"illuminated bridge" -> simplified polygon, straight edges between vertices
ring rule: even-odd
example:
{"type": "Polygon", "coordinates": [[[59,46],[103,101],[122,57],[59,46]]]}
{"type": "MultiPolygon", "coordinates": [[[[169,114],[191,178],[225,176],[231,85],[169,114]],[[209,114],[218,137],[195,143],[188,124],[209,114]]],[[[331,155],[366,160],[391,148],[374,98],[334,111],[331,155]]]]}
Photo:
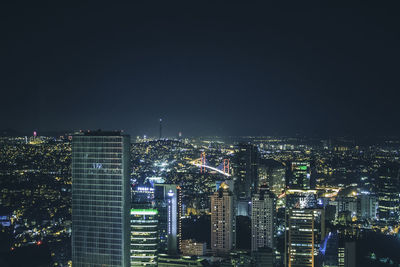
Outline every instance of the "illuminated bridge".
{"type": "Polygon", "coordinates": [[[222,164],[221,165],[217,167],[208,166],[205,158],[205,154],[204,151],[201,155],[201,158],[192,161],[189,163],[195,166],[200,167],[200,172],[203,173],[207,169],[218,172],[219,173],[230,178],[231,174],[229,174],[229,159],[224,159],[222,164]]]}

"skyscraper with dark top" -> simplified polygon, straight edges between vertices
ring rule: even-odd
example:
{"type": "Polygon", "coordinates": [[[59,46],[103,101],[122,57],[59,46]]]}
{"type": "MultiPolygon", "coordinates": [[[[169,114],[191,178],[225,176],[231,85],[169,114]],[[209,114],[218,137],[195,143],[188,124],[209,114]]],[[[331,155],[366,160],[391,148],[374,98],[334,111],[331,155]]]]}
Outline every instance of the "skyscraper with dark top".
{"type": "Polygon", "coordinates": [[[378,197],[379,205],[378,212],[379,220],[384,221],[388,221],[397,222],[399,215],[399,207],[400,199],[399,194],[400,190],[400,167],[396,164],[392,163],[390,164],[386,164],[382,166],[378,169],[378,197]]]}
{"type": "Polygon", "coordinates": [[[130,202],[129,171],[130,137],[119,132],[107,132],[97,131],[95,132],[82,132],[73,136],[72,149],[72,263],[74,267],[86,266],[95,267],[107,266],[111,267],[115,266],[122,267],[129,266],[129,237],[130,231],[129,218],[130,202]]]}
{"type": "Polygon", "coordinates": [[[250,200],[252,194],[256,192],[258,184],[258,172],[259,154],[256,146],[250,144],[244,143],[239,144],[235,153],[234,164],[234,168],[235,186],[234,188],[237,199],[250,200]]]}

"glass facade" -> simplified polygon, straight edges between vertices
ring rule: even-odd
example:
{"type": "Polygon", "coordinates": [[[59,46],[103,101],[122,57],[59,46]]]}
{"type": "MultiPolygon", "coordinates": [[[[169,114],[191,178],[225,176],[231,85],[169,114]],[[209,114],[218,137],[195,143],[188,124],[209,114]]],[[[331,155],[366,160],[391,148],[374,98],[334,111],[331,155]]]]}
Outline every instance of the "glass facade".
{"type": "Polygon", "coordinates": [[[303,266],[301,267],[310,266],[310,267],[314,266],[314,210],[290,210],[289,215],[287,229],[288,227],[288,266],[292,267],[303,266]]]}
{"type": "Polygon", "coordinates": [[[182,199],[181,188],[174,184],[155,184],[154,189],[154,195],[155,203],[159,213],[158,219],[159,227],[159,253],[167,253],[170,255],[174,255],[178,253],[180,249],[181,244],[182,230],[181,220],[182,208],[182,199]]]}
{"type": "Polygon", "coordinates": [[[394,164],[386,164],[388,165],[381,166],[378,170],[378,194],[379,206],[378,210],[379,220],[386,222],[397,222],[399,218],[399,211],[400,199],[399,195],[400,185],[400,169],[398,165],[394,164]]]}
{"type": "Polygon", "coordinates": [[[306,190],[311,188],[310,183],[311,174],[310,167],[310,163],[308,162],[292,162],[291,166],[292,176],[290,180],[289,181],[289,188],[294,189],[302,189],[306,190]]]}
{"type": "Polygon", "coordinates": [[[129,266],[129,214],[130,204],[129,169],[130,141],[129,136],[122,135],[118,132],[88,132],[74,135],[72,145],[72,263],[74,267],[129,266]]]}
{"type": "Polygon", "coordinates": [[[157,247],[158,233],[157,229],[158,223],[157,216],[158,218],[158,212],[156,209],[143,208],[131,209],[131,245],[130,250],[131,266],[157,266],[157,247]]]}

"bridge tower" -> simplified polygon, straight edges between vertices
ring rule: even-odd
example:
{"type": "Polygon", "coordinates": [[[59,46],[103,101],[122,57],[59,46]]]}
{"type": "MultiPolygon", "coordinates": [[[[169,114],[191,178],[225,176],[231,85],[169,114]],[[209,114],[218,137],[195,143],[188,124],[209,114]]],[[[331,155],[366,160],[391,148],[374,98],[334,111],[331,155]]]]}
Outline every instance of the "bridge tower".
{"type": "Polygon", "coordinates": [[[223,172],[227,174],[231,174],[229,173],[230,171],[229,165],[230,163],[229,159],[224,159],[223,162],[223,172]]]}
{"type": "Polygon", "coordinates": [[[205,164],[206,166],[206,157],[205,152],[202,152],[201,155],[201,160],[200,173],[205,173],[206,169],[205,164]]]}

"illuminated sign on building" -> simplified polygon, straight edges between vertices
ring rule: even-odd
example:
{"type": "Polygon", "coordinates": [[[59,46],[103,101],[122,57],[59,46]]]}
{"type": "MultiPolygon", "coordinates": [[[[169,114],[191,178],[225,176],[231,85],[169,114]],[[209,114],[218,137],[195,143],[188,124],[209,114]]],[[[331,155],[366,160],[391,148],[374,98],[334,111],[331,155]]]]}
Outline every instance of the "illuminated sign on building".
{"type": "Polygon", "coordinates": [[[158,214],[158,211],[155,209],[131,209],[131,215],[154,215],[158,214]]]}

